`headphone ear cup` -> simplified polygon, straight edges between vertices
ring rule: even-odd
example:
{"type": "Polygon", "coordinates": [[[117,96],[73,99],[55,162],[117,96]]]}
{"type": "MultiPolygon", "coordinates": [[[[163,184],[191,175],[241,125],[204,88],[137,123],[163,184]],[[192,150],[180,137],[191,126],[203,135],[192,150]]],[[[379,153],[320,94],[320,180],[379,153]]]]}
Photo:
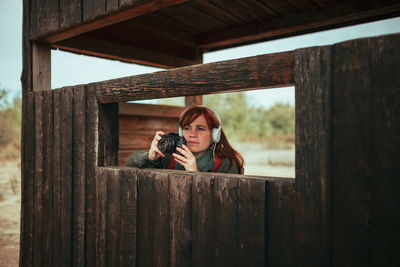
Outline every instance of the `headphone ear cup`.
{"type": "Polygon", "coordinates": [[[214,143],[218,143],[220,141],[221,133],[221,128],[220,126],[217,128],[213,128],[212,131],[212,138],[214,143]]]}
{"type": "Polygon", "coordinates": [[[178,132],[179,136],[183,136],[183,132],[181,127],[179,126],[178,132]]]}

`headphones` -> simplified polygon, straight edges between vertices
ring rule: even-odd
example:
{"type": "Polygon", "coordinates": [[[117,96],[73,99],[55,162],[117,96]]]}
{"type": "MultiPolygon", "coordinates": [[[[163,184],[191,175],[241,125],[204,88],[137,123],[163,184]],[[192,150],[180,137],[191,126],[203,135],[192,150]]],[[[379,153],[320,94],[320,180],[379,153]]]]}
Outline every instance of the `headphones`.
{"type": "MultiPolygon", "coordinates": [[[[221,126],[221,120],[219,116],[215,111],[208,107],[204,107],[209,110],[217,117],[219,124],[220,125],[216,128],[213,128],[212,131],[212,142],[214,143],[218,143],[220,141],[222,129],[221,126]]],[[[183,131],[180,125],[179,127],[179,136],[183,136],[183,131]]]]}

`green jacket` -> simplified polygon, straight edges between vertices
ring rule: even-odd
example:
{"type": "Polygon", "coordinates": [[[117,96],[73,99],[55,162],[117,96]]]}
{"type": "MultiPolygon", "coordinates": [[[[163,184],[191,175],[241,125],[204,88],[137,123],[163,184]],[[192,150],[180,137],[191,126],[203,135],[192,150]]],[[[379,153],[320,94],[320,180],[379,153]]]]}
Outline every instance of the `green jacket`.
{"type": "MultiPolygon", "coordinates": [[[[147,168],[153,168],[168,169],[173,155],[167,154],[164,158],[162,157],[154,161],[149,160],[147,157],[148,153],[141,151],[134,151],[128,159],[125,165],[130,167],[147,168]]],[[[197,166],[199,172],[212,172],[214,165],[214,159],[211,150],[208,150],[196,160],[197,166]]],[[[223,157],[221,163],[219,167],[216,171],[218,173],[230,173],[239,174],[236,162],[232,160],[232,165],[227,157],[223,157]]],[[[174,169],[177,170],[185,170],[183,166],[177,162],[176,163],[174,169]]]]}

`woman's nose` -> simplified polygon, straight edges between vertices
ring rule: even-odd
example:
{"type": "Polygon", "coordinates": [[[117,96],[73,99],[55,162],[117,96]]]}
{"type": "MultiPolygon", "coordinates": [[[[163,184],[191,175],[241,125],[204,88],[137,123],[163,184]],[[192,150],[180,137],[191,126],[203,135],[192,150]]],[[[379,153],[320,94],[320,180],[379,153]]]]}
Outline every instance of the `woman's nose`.
{"type": "Polygon", "coordinates": [[[192,137],[197,136],[197,132],[196,129],[190,129],[189,131],[189,135],[192,137]]]}

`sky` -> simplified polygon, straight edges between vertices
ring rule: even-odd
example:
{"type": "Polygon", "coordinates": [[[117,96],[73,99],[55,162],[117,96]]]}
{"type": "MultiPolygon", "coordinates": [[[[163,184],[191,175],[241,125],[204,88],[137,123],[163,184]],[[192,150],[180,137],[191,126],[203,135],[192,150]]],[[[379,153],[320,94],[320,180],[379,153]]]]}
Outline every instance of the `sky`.
{"type": "MultiPolygon", "coordinates": [[[[204,54],[203,62],[206,63],[259,55],[293,50],[306,47],[328,45],[348,40],[400,32],[400,17],[332,30],[292,37],[213,52],[204,54]]],[[[58,50],[52,50],[52,65],[51,69],[52,75],[52,81],[51,85],[53,89],[68,86],[106,80],[157,71],[162,69],[132,64],[63,52],[58,50]]],[[[20,78],[22,67],[22,0],[0,0],[0,35],[2,39],[0,43],[0,88],[7,89],[14,95],[20,94],[21,90],[20,78]]],[[[263,106],[268,107],[276,103],[285,103],[294,104],[294,86],[276,89],[248,91],[247,96],[253,106],[263,106]]]]}

